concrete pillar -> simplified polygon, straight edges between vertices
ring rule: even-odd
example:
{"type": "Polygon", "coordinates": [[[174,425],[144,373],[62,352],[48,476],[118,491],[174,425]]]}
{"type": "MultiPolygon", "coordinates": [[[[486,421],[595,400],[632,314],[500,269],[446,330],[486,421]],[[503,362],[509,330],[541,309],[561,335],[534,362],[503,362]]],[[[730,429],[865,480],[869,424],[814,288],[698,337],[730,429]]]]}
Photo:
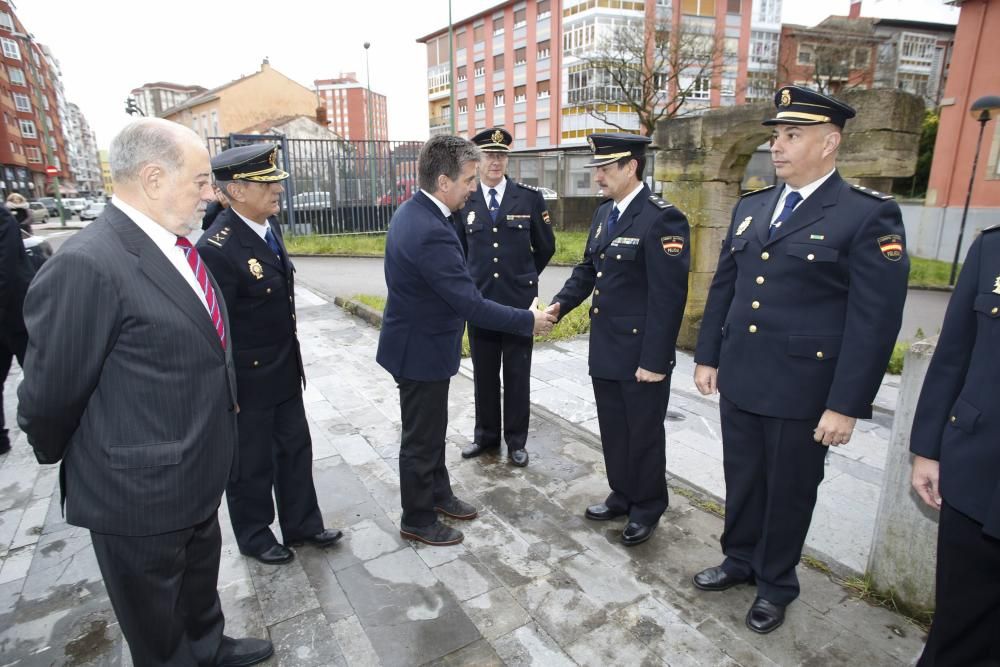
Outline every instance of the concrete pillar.
{"type": "Polygon", "coordinates": [[[868,569],[877,590],[893,590],[898,598],[911,607],[929,609],[934,606],[938,513],[925,505],[912,488],[910,482],[912,456],[909,451],[910,434],[919,394],[937,341],[936,337],[915,342],[907,352],[888,451],[873,544],[869,558],[868,569]]]}

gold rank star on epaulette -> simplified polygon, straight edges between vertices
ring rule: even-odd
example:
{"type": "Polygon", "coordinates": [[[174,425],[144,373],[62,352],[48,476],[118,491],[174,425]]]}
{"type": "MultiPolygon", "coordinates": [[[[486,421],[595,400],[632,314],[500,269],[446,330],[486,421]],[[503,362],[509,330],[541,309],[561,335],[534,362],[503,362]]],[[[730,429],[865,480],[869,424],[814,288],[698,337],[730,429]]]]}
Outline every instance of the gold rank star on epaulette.
{"type": "Polygon", "coordinates": [[[657,195],[652,193],[649,197],[649,201],[658,208],[662,210],[671,207],[669,203],[657,195]]]}
{"type": "Polygon", "coordinates": [[[740,197],[745,197],[768,191],[774,188],[774,185],[769,185],[762,188],[756,189],[742,194],[740,197]]]}
{"type": "Polygon", "coordinates": [[[884,193],[877,191],[871,190],[865,187],[858,185],[852,185],[852,188],[857,191],[872,197],[882,200],[888,200],[894,197],[890,194],[884,193]]]}
{"type": "Polygon", "coordinates": [[[225,226],[218,232],[211,237],[207,238],[206,242],[221,248],[224,244],[231,236],[231,229],[229,226],[225,226]]]}
{"type": "Polygon", "coordinates": [[[517,185],[521,187],[532,191],[537,192],[539,191],[537,187],[520,182],[517,182],[517,185]]]}

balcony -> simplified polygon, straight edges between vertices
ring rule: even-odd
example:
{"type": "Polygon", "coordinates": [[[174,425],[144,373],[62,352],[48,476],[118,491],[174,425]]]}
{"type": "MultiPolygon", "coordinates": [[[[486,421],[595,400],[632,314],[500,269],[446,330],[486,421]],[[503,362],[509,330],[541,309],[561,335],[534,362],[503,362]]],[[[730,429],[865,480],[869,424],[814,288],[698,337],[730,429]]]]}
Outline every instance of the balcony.
{"type": "Polygon", "coordinates": [[[442,134],[447,134],[451,132],[451,115],[431,116],[429,123],[429,132],[431,136],[442,134]]]}

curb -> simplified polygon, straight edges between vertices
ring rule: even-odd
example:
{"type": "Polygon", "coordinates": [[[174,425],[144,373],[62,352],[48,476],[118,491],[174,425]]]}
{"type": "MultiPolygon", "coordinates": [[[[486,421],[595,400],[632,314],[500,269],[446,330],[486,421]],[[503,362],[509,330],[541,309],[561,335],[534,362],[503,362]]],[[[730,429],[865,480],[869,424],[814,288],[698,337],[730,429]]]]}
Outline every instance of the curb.
{"type": "Polygon", "coordinates": [[[338,296],[334,296],[334,303],[346,311],[363,320],[370,325],[377,329],[381,329],[382,319],[382,314],[376,311],[372,308],[360,302],[338,296]]]}

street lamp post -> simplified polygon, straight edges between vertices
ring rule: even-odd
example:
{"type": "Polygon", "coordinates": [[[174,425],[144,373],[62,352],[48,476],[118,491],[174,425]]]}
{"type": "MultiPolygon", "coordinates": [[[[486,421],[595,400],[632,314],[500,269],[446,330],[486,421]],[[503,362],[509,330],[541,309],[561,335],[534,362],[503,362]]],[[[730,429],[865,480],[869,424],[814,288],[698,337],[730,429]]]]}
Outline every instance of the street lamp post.
{"type": "MultiPolygon", "coordinates": [[[[43,139],[46,151],[46,167],[54,166],[53,151],[46,121],[47,115],[41,94],[40,75],[34,63],[34,43],[32,35],[28,33],[12,32],[11,35],[25,39],[28,45],[29,56],[26,61],[34,79],[35,104],[42,118],[41,127],[43,139]]],[[[65,210],[62,203],[60,178],[57,173],[51,175],[55,191],[55,196],[62,226],[66,227],[66,219],[65,210]]],[[[38,113],[34,117],[39,118],[38,113]]]]}
{"type": "Polygon", "coordinates": [[[949,286],[955,286],[957,268],[962,246],[968,211],[970,205],[973,186],[975,178],[983,135],[987,122],[1000,111],[1000,96],[985,96],[976,100],[970,108],[971,115],[980,124],[967,193],[960,224],[960,228],[949,280],[949,286]]]}
{"type": "Polygon", "coordinates": [[[372,201],[377,205],[377,196],[374,149],[375,145],[374,141],[372,109],[372,95],[370,83],[370,71],[369,54],[370,42],[364,42],[366,65],[366,83],[367,95],[366,99],[367,115],[367,129],[369,153],[369,163],[372,201]]]}

